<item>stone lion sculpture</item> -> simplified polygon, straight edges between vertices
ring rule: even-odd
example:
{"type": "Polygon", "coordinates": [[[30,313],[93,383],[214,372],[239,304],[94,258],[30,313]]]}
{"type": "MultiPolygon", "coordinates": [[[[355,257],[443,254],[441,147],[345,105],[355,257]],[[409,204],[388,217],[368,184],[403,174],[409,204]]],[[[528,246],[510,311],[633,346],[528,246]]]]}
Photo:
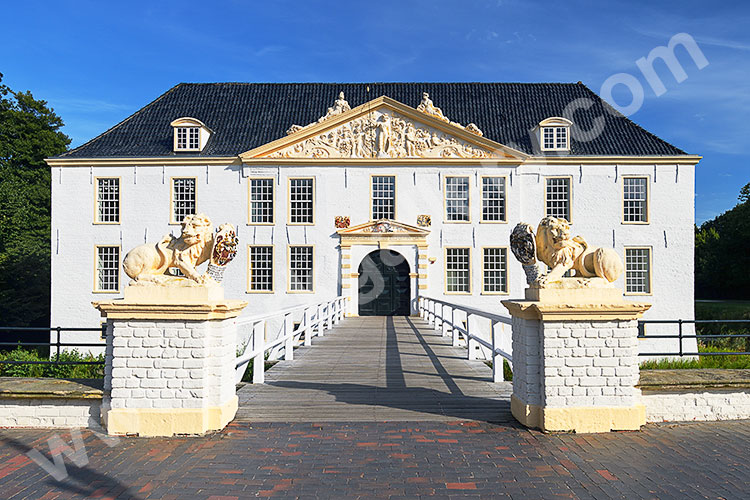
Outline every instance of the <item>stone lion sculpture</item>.
{"type": "Polygon", "coordinates": [[[623,272],[623,265],[621,259],[613,249],[589,246],[581,236],[571,237],[570,225],[564,218],[546,217],[539,224],[535,235],[528,224],[520,223],[511,235],[511,249],[525,268],[535,266],[534,251],[537,259],[547,265],[551,269],[545,274],[526,270],[530,282],[543,287],[554,282],[561,282],[566,272],[570,270],[575,271],[576,285],[581,286],[590,286],[590,282],[579,279],[602,278],[608,283],[614,282],[623,272]]]}
{"type": "Polygon", "coordinates": [[[236,254],[237,240],[233,226],[229,224],[221,224],[215,236],[211,220],[204,214],[187,215],[181,224],[182,231],[180,237],[175,237],[170,234],[164,236],[159,243],[139,245],[128,252],[123,261],[123,268],[127,275],[136,282],[148,282],[163,283],[169,281],[170,277],[165,274],[169,268],[178,268],[186,278],[200,284],[204,284],[214,281],[220,281],[223,276],[223,268],[236,254]],[[207,273],[201,274],[195,269],[200,265],[211,259],[207,273]]]}

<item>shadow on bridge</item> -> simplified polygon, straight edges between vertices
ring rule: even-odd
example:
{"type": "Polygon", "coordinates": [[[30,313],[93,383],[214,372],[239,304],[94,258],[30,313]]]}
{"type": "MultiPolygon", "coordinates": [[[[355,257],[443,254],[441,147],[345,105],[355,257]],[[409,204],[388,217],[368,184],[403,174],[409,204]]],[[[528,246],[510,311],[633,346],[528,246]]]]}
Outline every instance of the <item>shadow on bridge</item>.
{"type": "Polygon", "coordinates": [[[509,399],[511,391],[510,383],[492,384],[490,369],[483,361],[467,361],[465,349],[452,347],[449,341],[419,318],[401,317],[362,317],[347,319],[310,348],[300,349],[295,361],[283,361],[267,373],[267,385],[247,385],[239,390],[240,401],[239,420],[260,421],[325,421],[450,420],[463,419],[502,423],[512,422],[509,399]]]}

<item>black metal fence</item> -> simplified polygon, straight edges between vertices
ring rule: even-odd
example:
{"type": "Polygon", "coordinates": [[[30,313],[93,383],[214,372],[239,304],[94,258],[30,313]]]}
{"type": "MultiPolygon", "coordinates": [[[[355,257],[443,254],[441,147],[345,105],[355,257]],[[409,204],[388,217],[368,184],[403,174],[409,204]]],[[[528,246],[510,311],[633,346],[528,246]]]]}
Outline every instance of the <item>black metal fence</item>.
{"type": "Polygon", "coordinates": [[[719,325],[750,324],[750,320],[680,320],[639,320],[638,325],[638,339],[669,339],[678,341],[678,350],[674,352],[648,352],[638,354],[642,356],[712,356],[735,355],[750,355],[750,330],[743,328],[740,332],[722,333],[715,333],[716,331],[723,332],[723,328],[714,328],[719,325]],[[744,338],[742,351],[685,351],[683,343],[684,339],[696,339],[710,345],[724,338],[734,342],[744,338]],[[646,335],[646,328],[647,324],[678,324],[677,334],[662,334],[646,335]],[[684,325],[694,325],[699,328],[703,325],[704,332],[684,333],[684,325]]]}
{"type": "Polygon", "coordinates": [[[0,327],[0,346],[0,350],[6,350],[14,348],[31,348],[39,350],[49,350],[49,360],[43,361],[11,360],[0,359],[0,364],[74,365],[101,365],[105,361],[61,360],[60,356],[62,348],[104,347],[104,343],[74,343],[61,341],[61,334],[73,332],[100,332],[103,339],[106,334],[106,327],[104,323],[100,328],[40,327],[0,327]],[[50,334],[57,333],[49,342],[39,342],[7,341],[3,340],[10,334],[22,335],[37,334],[46,332],[50,334]]]}

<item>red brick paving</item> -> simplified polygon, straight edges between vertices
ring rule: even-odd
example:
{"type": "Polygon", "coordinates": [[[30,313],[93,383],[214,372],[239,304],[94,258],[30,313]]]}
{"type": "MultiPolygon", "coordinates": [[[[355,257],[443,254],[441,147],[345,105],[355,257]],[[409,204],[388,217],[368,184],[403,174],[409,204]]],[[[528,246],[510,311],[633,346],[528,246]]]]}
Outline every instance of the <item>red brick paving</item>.
{"type": "MultiPolygon", "coordinates": [[[[47,438],[56,433],[50,430],[0,430],[0,498],[22,499],[87,498],[180,499],[223,500],[261,497],[319,499],[344,498],[513,498],[524,499],[567,498],[654,498],[747,498],[750,487],[750,421],[646,426],[643,431],[594,435],[544,434],[516,426],[469,422],[283,424],[279,423],[234,423],[222,432],[203,437],[153,438],[123,438],[111,448],[89,431],[82,431],[89,463],[80,467],[64,458],[69,477],[59,482],[23,454],[33,446],[49,458],[47,438]]],[[[69,432],[60,432],[64,442],[71,443],[69,432]]]]}

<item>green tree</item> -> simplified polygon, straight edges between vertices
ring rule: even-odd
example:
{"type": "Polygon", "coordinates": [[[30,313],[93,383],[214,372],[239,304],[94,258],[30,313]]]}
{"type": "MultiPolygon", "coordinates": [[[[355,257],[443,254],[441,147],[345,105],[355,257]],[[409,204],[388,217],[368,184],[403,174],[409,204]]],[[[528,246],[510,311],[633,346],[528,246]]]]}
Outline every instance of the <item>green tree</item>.
{"type": "Polygon", "coordinates": [[[44,326],[49,323],[50,247],[50,171],[43,159],[65,152],[71,140],[59,131],[64,123],[44,101],[35,99],[29,91],[17,93],[2,83],[2,76],[0,72],[0,325],[25,326],[31,325],[44,326]]]}
{"type": "Polygon", "coordinates": [[[750,184],[746,184],[740,191],[739,198],[740,202],[735,207],[711,220],[707,221],[697,228],[695,234],[695,277],[697,298],[742,299],[750,299],[750,279],[747,272],[750,267],[750,206],[750,184]]]}

